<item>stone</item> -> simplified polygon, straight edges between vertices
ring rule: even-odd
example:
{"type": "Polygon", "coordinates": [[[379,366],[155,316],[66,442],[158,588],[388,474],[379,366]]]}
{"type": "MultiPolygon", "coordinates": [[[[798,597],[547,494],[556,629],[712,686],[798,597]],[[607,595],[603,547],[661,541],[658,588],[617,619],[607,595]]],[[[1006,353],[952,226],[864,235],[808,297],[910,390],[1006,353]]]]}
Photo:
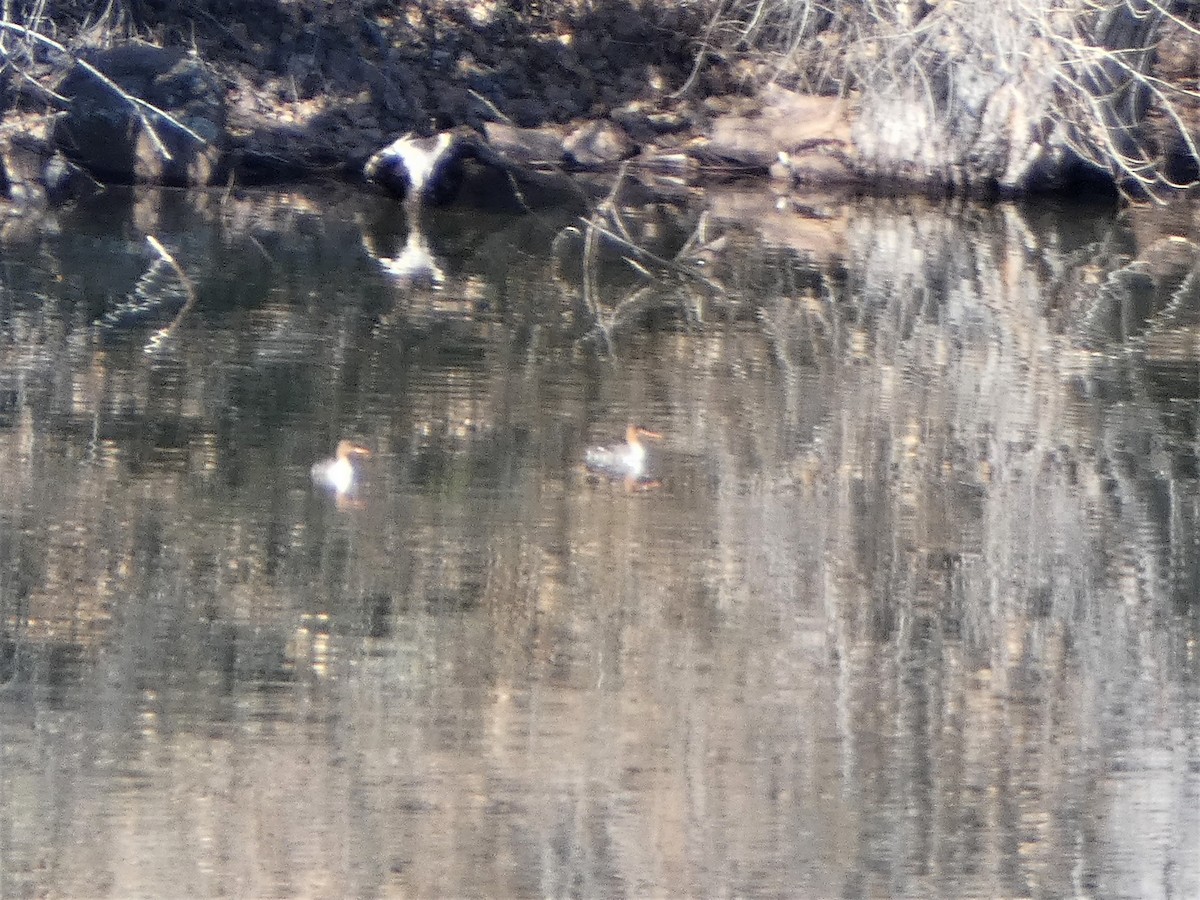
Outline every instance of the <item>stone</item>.
{"type": "Polygon", "coordinates": [[[44,141],[27,134],[20,134],[0,140],[0,188],[9,201],[18,206],[37,207],[44,204],[59,205],[90,196],[101,190],[102,186],[85,171],[54,150],[44,141]]]}
{"type": "Polygon", "coordinates": [[[681,110],[668,111],[648,114],[646,118],[650,127],[658,134],[673,134],[688,130],[694,123],[692,118],[685,112],[681,110]]]}
{"type": "Polygon", "coordinates": [[[91,175],[59,153],[54,153],[47,161],[42,170],[41,180],[48,201],[56,205],[87,197],[99,192],[103,188],[91,175]]]}
{"type": "Polygon", "coordinates": [[[547,109],[544,103],[537,99],[530,97],[512,100],[508,105],[507,111],[514,122],[522,128],[535,128],[541,125],[549,118],[547,109]]]}
{"type": "Polygon", "coordinates": [[[636,101],[614,108],[609,115],[610,120],[620,126],[632,140],[643,143],[653,140],[657,133],[651,123],[649,116],[644,109],[644,104],[636,101]]]}
{"type": "Polygon", "coordinates": [[[607,121],[596,121],[587,123],[571,132],[562,143],[568,162],[580,168],[591,169],[616,163],[632,155],[636,149],[627,134],[615,123],[607,121]]]}
{"type": "Polygon", "coordinates": [[[483,125],[487,142],[496,152],[521,164],[547,164],[560,165],[564,158],[563,136],[559,130],[551,127],[531,128],[519,128],[506,123],[488,122],[483,125]]]}
{"type": "Polygon", "coordinates": [[[54,123],[53,142],[66,155],[102,181],[190,186],[206,185],[214,181],[225,134],[226,109],[223,86],[206,65],[183,50],[134,43],[88,52],[83,58],[128,93],[174,118],[178,125],[166,120],[162,115],[123,98],[79,64],[74,65],[57,90],[71,100],[70,108],[54,123]]]}

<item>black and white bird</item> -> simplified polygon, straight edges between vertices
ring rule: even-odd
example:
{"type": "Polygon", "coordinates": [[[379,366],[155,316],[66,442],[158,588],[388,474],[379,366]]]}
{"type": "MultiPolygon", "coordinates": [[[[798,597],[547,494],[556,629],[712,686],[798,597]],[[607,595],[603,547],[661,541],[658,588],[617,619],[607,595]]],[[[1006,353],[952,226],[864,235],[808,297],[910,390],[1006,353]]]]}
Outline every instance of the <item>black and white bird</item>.
{"type": "Polygon", "coordinates": [[[445,132],[429,137],[414,137],[411,133],[403,135],[371,156],[364,166],[363,173],[367,180],[376,183],[408,203],[427,206],[439,206],[448,204],[456,198],[464,177],[464,160],[477,157],[477,149],[474,143],[455,134],[445,132]]]}

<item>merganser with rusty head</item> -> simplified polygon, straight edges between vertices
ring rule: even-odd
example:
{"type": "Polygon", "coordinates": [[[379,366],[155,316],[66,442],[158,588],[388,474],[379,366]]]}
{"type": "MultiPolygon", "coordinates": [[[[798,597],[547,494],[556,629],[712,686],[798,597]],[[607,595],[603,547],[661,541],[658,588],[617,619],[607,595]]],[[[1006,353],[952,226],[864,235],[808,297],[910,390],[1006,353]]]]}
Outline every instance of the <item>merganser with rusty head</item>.
{"type": "Polygon", "coordinates": [[[354,488],[357,475],[356,459],[372,455],[369,450],[348,440],[343,440],[338,443],[334,458],[321,461],[311,467],[311,476],[314,482],[331,490],[340,497],[346,495],[354,488]]]}
{"type": "Polygon", "coordinates": [[[584,463],[588,471],[594,475],[615,479],[624,479],[628,482],[637,482],[646,478],[647,449],[640,438],[662,440],[662,434],[631,423],[626,430],[626,439],[624,443],[610,446],[597,446],[586,449],[584,463]]]}

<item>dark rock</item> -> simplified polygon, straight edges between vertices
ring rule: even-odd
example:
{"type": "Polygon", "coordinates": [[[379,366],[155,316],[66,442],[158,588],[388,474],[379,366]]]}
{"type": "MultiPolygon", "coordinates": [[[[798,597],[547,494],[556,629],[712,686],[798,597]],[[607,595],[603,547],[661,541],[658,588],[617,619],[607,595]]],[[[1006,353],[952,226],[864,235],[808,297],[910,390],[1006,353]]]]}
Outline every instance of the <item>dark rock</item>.
{"type": "MultiPolygon", "coordinates": [[[[347,82],[357,84],[362,82],[365,67],[361,59],[340,48],[332,48],[325,53],[321,68],[325,72],[335,72],[347,82]]],[[[316,72],[322,84],[324,84],[324,77],[321,72],[316,72]]]]}
{"type": "Polygon", "coordinates": [[[86,172],[55,151],[43,141],[29,135],[18,135],[0,144],[0,186],[9,200],[15,204],[37,206],[48,203],[56,205],[95,194],[102,186],[86,172]]]}
{"type": "Polygon", "coordinates": [[[556,121],[566,121],[576,117],[581,113],[582,108],[576,101],[570,88],[559,84],[548,84],[544,91],[544,96],[550,112],[550,118],[556,121]]]}
{"type": "Polygon", "coordinates": [[[532,98],[523,98],[511,102],[508,106],[508,113],[511,118],[519,127],[528,128],[534,128],[542,124],[549,118],[546,106],[539,100],[532,98]]]}
{"type": "Polygon", "coordinates": [[[610,33],[614,42],[628,44],[641,44],[645,42],[652,31],[649,21],[637,10],[631,6],[614,8],[614,13],[610,28],[610,33]]]}
{"type": "Polygon", "coordinates": [[[437,120],[448,128],[464,121],[471,110],[478,105],[478,101],[460,84],[445,84],[441,89],[430,92],[436,105],[433,111],[437,120]]]}
{"type": "Polygon", "coordinates": [[[262,150],[248,149],[231,151],[227,167],[241,185],[262,185],[286,183],[313,176],[313,166],[293,156],[287,156],[262,150]]]}
{"type": "Polygon", "coordinates": [[[42,169],[41,182],[44,187],[47,199],[53,204],[59,204],[90,196],[103,188],[88,172],[76,165],[60,153],[54,153],[42,169]]]}
{"type": "Polygon", "coordinates": [[[224,88],[203,62],[181,50],[131,44],[88,53],[85,59],[128,93],[173,117],[178,126],[156,112],[128,101],[77,63],[60,85],[57,91],[71,100],[69,109],[55,123],[53,139],[58,148],[102,180],[130,183],[141,182],[181,186],[204,185],[213,181],[225,128],[224,88]]]}
{"type": "Polygon", "coordinates": [[[378,24],[367,16],[361,20],[360,27],[362,37],[368,45],[379,51],[385,51],[390,48],[390,41],[388,36],[378,24]]]}
{"type": "Polygon", "coordinates": [[[632,140],[642,143],[652,140],[656,135],[643,108],[643,104],[635,101],[615,108],[609,113],[609,119],[621,127],[632,140]]]}
{"type": "Polygon", "coordinates": [[[655,113],[647,115],[647,120],[651,128],[658,134],[675,134],[693,127],[695,120],[685,112],[680,110],[655,113]]]}

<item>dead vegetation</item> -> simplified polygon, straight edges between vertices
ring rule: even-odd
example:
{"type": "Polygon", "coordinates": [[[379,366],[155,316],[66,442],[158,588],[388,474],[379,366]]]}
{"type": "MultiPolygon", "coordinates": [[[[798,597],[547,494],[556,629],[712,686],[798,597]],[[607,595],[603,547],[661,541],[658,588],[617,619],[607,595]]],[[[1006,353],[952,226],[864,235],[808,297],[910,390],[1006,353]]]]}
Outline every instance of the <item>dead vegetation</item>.
{"type": "Polygon", "coordinates": [[[1200,97],[1194,87],[1200,67],[1200,38],[1194,6],[1168,6],[1156,0],[1000,0],[994,3],[854,2],[847,0],[713,0],[667,4],[620,0],[553,4],[488,0],[431,0],[407,5],[361,0],[346,4],[147,0],[50,4],[42,0],[27,6],[5,4],[0,48],[8,76],[9,102],[61,109],[52,73],[78,57],[78,50],[130,39],[191,49],[219,70],[228,87],[232,142],[279,154],[303,139],[312,149],[308,161],[368,153],[399,132],[423,133],[498,119],[525,126],[603,116],[627,103],[695,103],[716,93],[746,92],[772,82],[806,93],[854,97],[856,116],[853,138],[863,175],[969,190],[991,187],[1007,193],[1051,188],[1089,178],[1118,185],[1128,195],[1158,198],[1195,182],[1200,165],[1196,136],[1200,97]]]}
{"type": "Polygon", "coordinates": [[[1191,7],[1172,7],[1153,0],[1000,0],[994,3],[949,4],[791,0],[721,0],[712,6],[703,50],[760,81],[776,81],[813,93],[858,95],[860,103],[855,139],[866,165],[880,175],[967,188],[991,181],[1002,190],[1039,189],[1090,171],[1110,177],[1128,194],[1158,198],[1195,182],[1198,163],[1195,67],[1160,73],[1156,65],[1163,48],[1178,56],[1177,45],[1197,44],[1196,14],[1191,7]]]}

